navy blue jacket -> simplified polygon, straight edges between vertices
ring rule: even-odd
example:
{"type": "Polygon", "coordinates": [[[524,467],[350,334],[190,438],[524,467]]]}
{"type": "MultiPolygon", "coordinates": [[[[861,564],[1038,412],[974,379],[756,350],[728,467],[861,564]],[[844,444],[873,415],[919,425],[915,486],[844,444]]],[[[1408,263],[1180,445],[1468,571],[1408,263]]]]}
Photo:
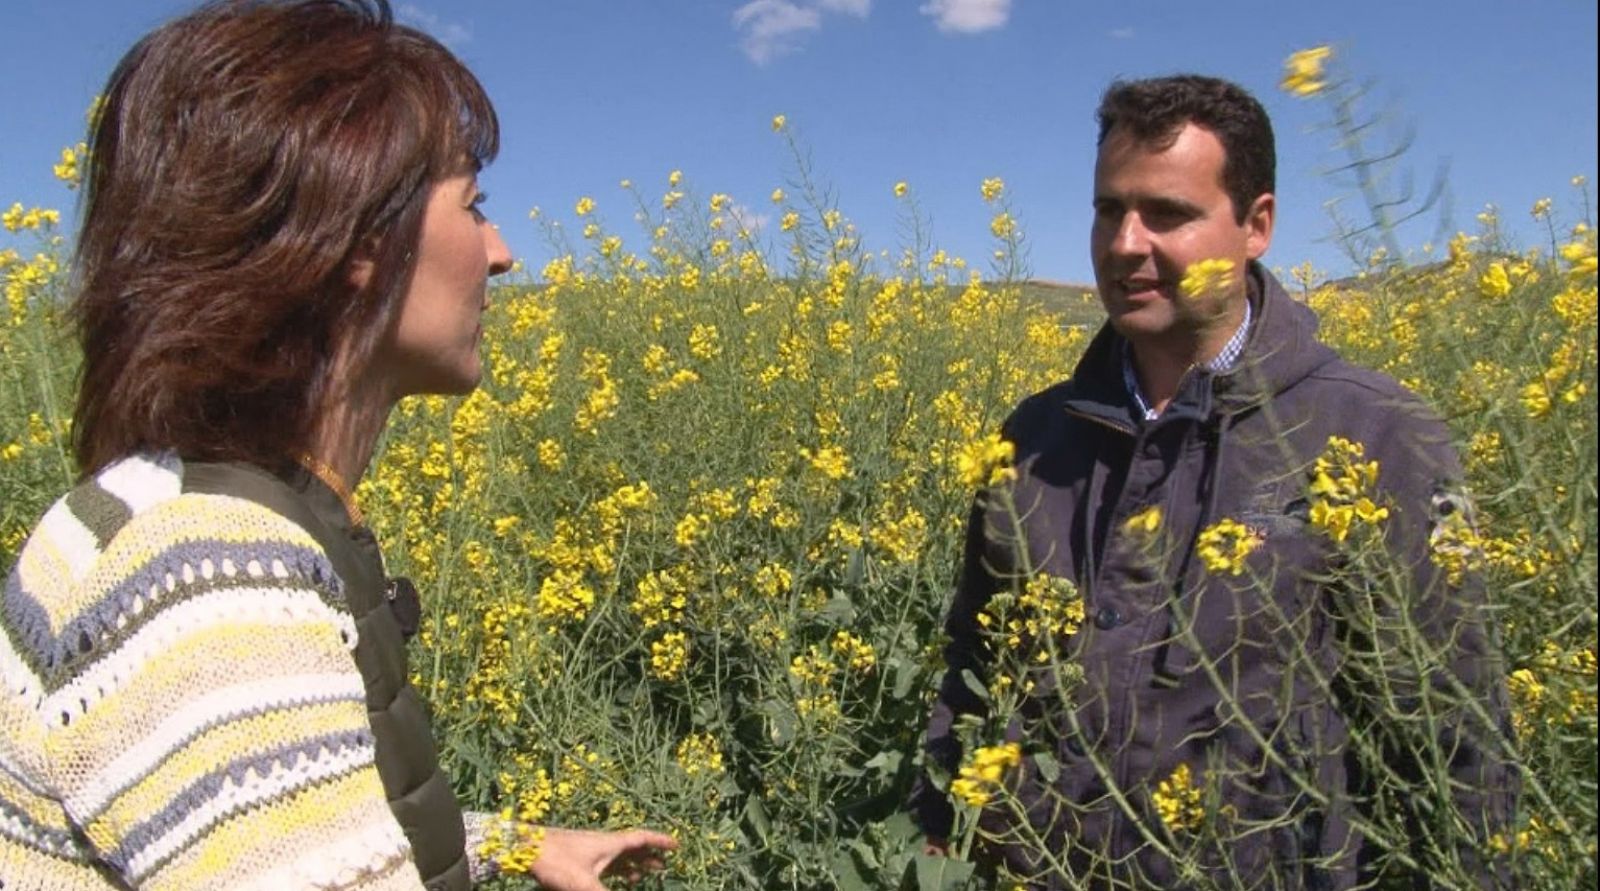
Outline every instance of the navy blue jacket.
{"type": "MultiPolygon", "coordinates": [[[[1074,580],[1085,598],[1086,620],[1060,647],[1084,673],[1065,706],[1045,671],[1007,733],[1059,762],[1056,770],[1025,758],[1016,783],[1026,819],[993,808],[983,815],[989,855],[1047,888],[1128,882],[1137,887],[1185,887],[1162,845],[1183,846],[1156,818],[1150,795],[1182,763],[1217,789],[1210,805],[1231,820],[1230,843],[1201,846],[1185,858],[1203,866],[1206,886],[1349,888],[1378,852],[1360,831],[1372,781],[1351,741],[1356,727],[1392,760],[1409,757],[1405,731],[1388,741],[1374,717],[1419,707],[1426,692],[1467,689],[1482,709],[1456,708],[1429,726],[1457,786],[1454,803],[1480,840],[1508,821],[1517,786],[1514,772],[1497,754],[1509,724],[1505,683],[1478,585],[1448,585],[1428,550],[1442,515],[1459,508],[1460,467],[1443,425],[1388,376],[1347,364],[1315,338],[1316,317],[1254,263],[1248,292],[1256,318],[1239,362],[1225,374],[1192,367],[1161,417],[1147,422],[1135,412],[1121,372],[1125,341],[1106,325],[1088,346],[1072,378],[1022,401],[1002,429],[1017,451],[1011,501],[980,494],[969,521],[963,563],[947,621],[947,667],[928,729],[928,759],[953,775],[963,756],[952,722],[986,708],[961,677],[968,670],[987,684],[991,657],[977,618],[994,595],[1031,570],[1074,580]],[[1359,442],[1381,466],[1377,485],[1391,510],[1383,535],[1409,594],[1409,622],[1444,653],[1436,666],[1372,670],[1388,636],[1364,616],[1390,614],[1392,605],[1363,610],[1350,591],[1329,581],[1339,557],[1308,518],[1307,472],[1332,435],[1359,442]],[[1242,523],[1261,539],[1241,576],[1208,572],[1194,553],[1199,531],[1226,517],[1242,523]],[[1161,508],[1164,548],[1157,556],[1123,525],[1148,507],[1161,508]],[[1035,855],[1040,846],[1055,853],[1055,866],[1035,855]],[[1392,702],[1385,710],[1368,706],[1380,693],[1392,702]],[[1021,828],[1043,843],[1019,841],[1021,828]]],[[[913,810],[929,836],[948,837],[953,815],[948,799],[925,778],[913,794],[913,810]]],[[[1419,763],[1399,773],[1417,777],[1429,769],[1419,763]]]]}

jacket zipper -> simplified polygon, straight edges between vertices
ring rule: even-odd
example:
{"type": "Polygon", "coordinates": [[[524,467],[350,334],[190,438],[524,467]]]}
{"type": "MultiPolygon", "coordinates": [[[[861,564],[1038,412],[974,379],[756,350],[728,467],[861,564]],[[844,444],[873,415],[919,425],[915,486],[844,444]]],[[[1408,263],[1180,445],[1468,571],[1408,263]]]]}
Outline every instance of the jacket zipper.
{"type": "Polygon", "coordinates": [[[1123,426],[1111,421],[1073,408],[1069,406],[1063,406],[1063,410],[1069,414],[1082,419],[1087,420],[1125,435],[1137,437],[1135,431],[1131,428],[1123,426]]]}

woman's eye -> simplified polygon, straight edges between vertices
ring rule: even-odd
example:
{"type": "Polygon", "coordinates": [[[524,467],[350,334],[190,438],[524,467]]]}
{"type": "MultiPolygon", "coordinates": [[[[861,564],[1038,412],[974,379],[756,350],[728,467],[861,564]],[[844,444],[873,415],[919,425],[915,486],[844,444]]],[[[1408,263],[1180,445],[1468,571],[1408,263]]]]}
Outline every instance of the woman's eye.
{"type": "Polygon", "coordinates": [[[489,197],[487,192],[480,191],[474,197],[469,204],[469,209],[474,215],[480,219],[484,218],[482,207],[489,197]]]}

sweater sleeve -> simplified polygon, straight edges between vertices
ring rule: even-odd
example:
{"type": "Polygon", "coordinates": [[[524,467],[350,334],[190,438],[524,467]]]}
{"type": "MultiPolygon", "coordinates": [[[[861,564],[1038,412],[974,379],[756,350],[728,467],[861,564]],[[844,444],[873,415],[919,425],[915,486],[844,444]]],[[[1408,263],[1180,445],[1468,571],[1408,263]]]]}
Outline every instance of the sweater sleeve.
{"type": "Polygon", "coordinates": [[[227,496],[184,494],[134,515],[104,545],[90,569],[65,591],[32,596],[27,562],[18,566],[17,599],[40,604],[59,633],[35,637],[30,661],[42,669],[37,711],[44,731],[41,768],[86,856],[126,887],[163,889],[240,888],[418,889],[422,885],[403,833],[387,805],[376,767],[362,680],[352,655],[357,630],[340,597],[341,585],[322,551],[302,529],[263,507],[227,496]]]}

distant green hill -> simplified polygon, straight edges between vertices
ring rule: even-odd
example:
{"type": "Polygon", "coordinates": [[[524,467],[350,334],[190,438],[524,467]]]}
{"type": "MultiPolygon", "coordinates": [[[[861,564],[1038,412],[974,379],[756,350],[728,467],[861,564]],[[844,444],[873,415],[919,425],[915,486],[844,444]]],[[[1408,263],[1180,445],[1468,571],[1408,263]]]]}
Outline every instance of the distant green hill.
{"type": "Polygon", "coordinates": [[[1092,329],[1097,328],[1104,319],[1104,312],[1095,288],[1089,285],[1074,284],[1037,280],[1030,280],[1022,283],[1022,298],[1025,303],[1037,305],[1049,311],[1061,314],[1069,325],[1084,325],[1092,329]]]}
{"type": "MultiPolygon", "coordinates": [[[[1104,312],[1094,286],[1041,280],[1028,280],[1021,283],[1022,299],[1025,305],[1034,305],[1062,315],[1067,325],[1085,325],[1092,330],[1098,328],[1104,318],[1104,312]]],[[[494,297],[500,298],[521,292],[539,291],[544,285],[532,282],[513,282],[495,286],[494,297]]],[[[948,286],[952,296],[960,293],[964,286],[953,284],[948,286]]]]}

